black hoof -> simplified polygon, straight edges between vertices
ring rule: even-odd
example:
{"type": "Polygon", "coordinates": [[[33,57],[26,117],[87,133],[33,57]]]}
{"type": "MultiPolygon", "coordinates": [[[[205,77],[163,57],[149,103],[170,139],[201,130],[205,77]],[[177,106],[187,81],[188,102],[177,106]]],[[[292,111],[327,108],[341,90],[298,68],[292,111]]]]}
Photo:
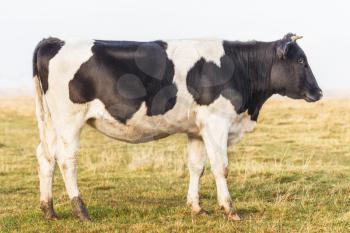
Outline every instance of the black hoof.
{"type": "Polygon", "coordinates": [[[79,197],[74,197],[71,201],[72,206],[74,215],[81,221],[91,221],[91,219],[86,208],[84,203],[82,199],[78,196],[79,197]]]}
{"type": "Polygon", "coordinates": [[[40,208],[43,212],[44,213],[44,217],[49,220],[57,220],[59,219],[53,208],[53,203],[52,199],[47,202],[45,201],[41,201],[40,204],[40,208]]]}

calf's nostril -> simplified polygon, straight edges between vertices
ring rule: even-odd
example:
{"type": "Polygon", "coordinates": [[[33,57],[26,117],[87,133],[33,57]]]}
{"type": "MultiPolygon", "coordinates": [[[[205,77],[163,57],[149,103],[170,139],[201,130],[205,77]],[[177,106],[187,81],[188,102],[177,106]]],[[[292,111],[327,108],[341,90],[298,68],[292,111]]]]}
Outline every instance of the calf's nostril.
{"type": "Polygon", "coordinates": [[[323,95],[323,91],[321,90],[319,90],[318,93],[320,96],[321,98],[323,95]]]}

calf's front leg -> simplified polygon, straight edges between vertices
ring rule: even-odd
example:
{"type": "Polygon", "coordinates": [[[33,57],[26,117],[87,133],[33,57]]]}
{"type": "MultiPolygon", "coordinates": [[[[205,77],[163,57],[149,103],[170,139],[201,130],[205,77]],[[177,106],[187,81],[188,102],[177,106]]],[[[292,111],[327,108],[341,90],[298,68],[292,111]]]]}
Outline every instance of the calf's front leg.
{"type": "Polygon", "coordinates": [[[188,167],[190,176],[188,193],[187,196],[187,204],[191,207],[193,212],[197,214],[206,214],[207,212],[200,207],[199,200],[199,185],[200,179],[203,174],[205,167],[206,157],[206,153],[204,144],[202,138],[195,138],[188,136],[188,167]]]}
{"type": "Polygon", "coordinates": [[[228,165],[227,148],[228,144],[228,135],[230,124],[229,120],[219,116],[210,116],[205,123],[202,131],[202,135],[210,162],[211,166],[211,170],[215,179],[217,190],[217,196],[219,205],[224,209],[229,219],[236,220],[241,220],[237,213],[233,206],[231,198],[228,189],[227,185],[228,165]]]}

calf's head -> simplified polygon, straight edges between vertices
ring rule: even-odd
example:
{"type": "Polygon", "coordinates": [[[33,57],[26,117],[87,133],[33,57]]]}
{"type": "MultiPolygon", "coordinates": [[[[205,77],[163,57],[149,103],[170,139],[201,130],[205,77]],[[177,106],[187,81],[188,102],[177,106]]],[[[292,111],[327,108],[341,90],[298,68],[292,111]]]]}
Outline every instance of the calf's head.
{"type": "Polygon", "coordinates": [[[322,91],[319,87],[308,62],[306,55],[296,42],[296,40],[302,38],[293,34],[287,34],[284,38],[276,43],[276,59],[272,66],[271,73],[271,86],[276,93],[287,96],[294,99],[304,99],[309,102],[314,102],[320,100],[322,97],[322,91]]]}

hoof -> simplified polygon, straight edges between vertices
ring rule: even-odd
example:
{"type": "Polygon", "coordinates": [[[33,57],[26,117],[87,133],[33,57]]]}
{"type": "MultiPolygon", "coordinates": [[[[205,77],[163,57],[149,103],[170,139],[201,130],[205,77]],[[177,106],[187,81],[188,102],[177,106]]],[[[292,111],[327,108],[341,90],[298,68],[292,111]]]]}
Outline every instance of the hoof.
{"type": "Polygon", "coordinates": [[[208,216],[209,214],[209,212],[201,208],[199,211],[193,213],[197,214],[195,215],[208,216]]]}
{"type": "Polygon", "coordinates": [[[81,221],[87,222],[85,221],[91,221],[91,219],[86,208],[84,203],[82,199],[78,196],[79,197],[74,197],[71,201],[72,206],[74,215],[81,221]]]}
{"type": "Polygon", "coordinates": [[[241,219],[237,213],[235,212],[237,211],[232,210],[227,214],[228,220],[238,221],[242,220],[241,219]]]}
{"type": "Polygon", "coordinates": [[[192,209],[192,214],[195,215],[205,216],[209,215],[209,212],[201,208],[197,209],[192,209]]]}
{"type": "Polygon", "coordinates": [[[59,219],[53,208],[53,203],[52,199],[47,202],[45,201],[41,201],[40,204],[40,209],[43,211],[45,219],[50,220],[57,220],[59,219]]]}
{"type": "Polygon", "coordinates": [[[191,209],[192,214],[195,215],[208,215],[209,213],[205,210],[200,207],[199,204],[192,204],[191,202],[187,202],[188,207],[192,208],[191,209]]]}

